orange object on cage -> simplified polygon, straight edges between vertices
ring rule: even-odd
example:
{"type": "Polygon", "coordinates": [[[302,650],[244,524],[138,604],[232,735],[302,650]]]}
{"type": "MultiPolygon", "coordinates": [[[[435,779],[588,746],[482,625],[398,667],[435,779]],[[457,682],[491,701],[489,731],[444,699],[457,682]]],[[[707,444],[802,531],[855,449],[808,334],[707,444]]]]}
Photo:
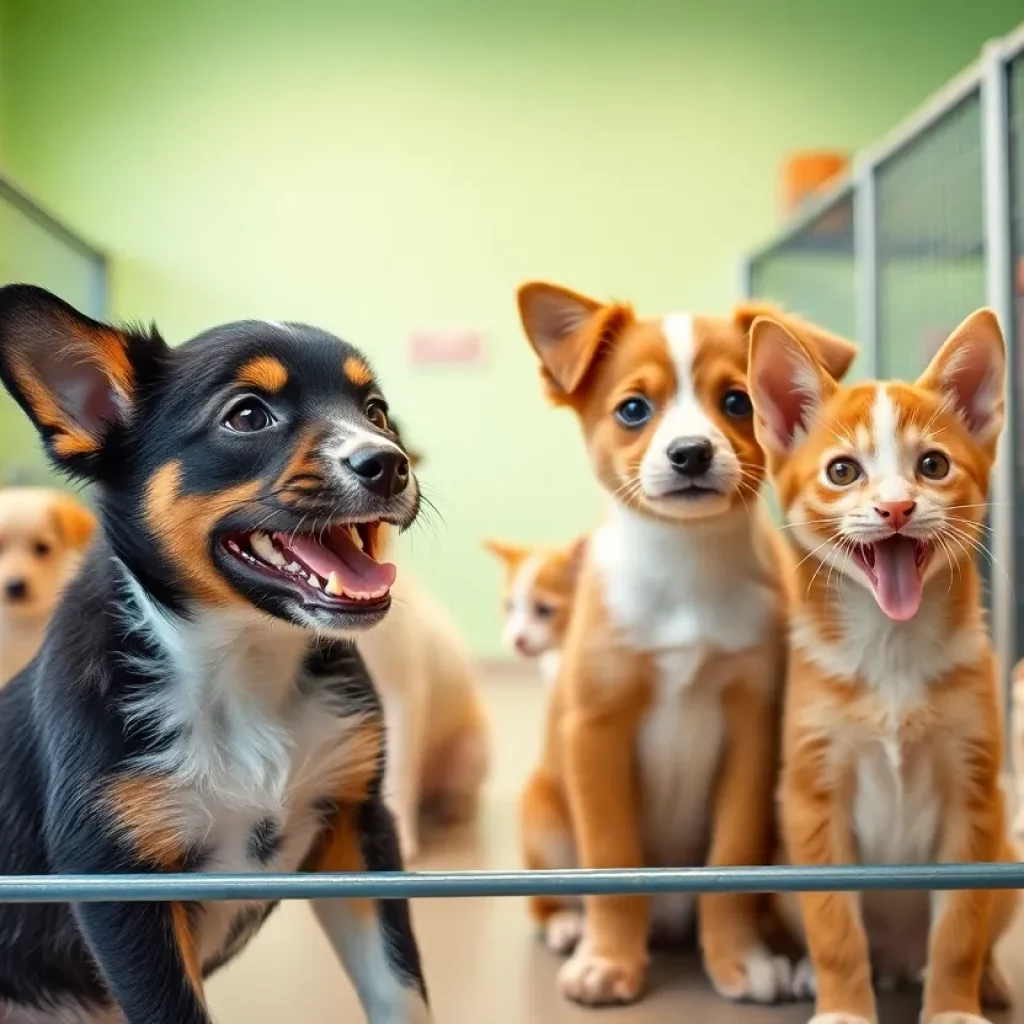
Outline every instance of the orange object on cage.
{"type": "Polygon", "coordinates": [[[795,153],[785,159],[782,170],[782,204],[784,214],[790,214],[806,200],[830,184],[839,176],[844,173],[849,165],[848,154],[836,151],[816,150],[795,153]]]}

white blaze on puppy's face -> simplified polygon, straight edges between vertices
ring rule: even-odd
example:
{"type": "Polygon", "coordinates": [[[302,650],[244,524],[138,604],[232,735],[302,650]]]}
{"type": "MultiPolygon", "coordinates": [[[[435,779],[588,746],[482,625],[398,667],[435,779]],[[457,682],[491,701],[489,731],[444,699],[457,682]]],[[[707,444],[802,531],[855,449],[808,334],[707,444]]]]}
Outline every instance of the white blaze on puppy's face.
{"type": "MultiPolygon", "coordinates": [[[[747,382],[750,326],[756,317],[774,309],[741,305],[730,318],[676,312],[659,319],[638,319],[630,305],[616,302],[604,304],[556,285],[535,281],[520,287],[518,298],[523,327],[541,363],[550,401],[570,407],[577,414],[597,479],[618,503],[647,516],[671,520],[702,519],[750,506],[757,496],[764,474],[764,454],[755,436],[747,382]]],[[[779,314],[838,377],[845,373],[857,350],[850,343],[798,318],[779,314]]]]}

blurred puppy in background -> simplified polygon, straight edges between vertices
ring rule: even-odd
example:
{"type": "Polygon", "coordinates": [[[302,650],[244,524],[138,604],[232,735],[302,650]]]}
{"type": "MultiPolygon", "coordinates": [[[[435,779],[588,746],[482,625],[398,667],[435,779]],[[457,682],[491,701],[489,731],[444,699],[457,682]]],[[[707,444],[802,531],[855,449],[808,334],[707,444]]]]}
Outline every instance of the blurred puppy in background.
{"type": "MultiPolygon", "coordinates": [[[[356,641],[384,704],[388,756],[385,784],[386,799],[394,815],[404,858],[409,860],[419,855],[421,812],[447,825],[472,819],[488,766],[487,728],[472,661],[456,625],[426,587],[404,568],[392,589],[393,604],[390,615],[377,627],[356,641]]],[[[422,455],[407,448],[414,469],[422,462],[422,455]]],[[[384,533],[380,539],[385,545],[390,538],[384,533]]],[[[392,416],[391,427],[401,436],[392,416]]]]}
{"type": "Polygon", "coordinates": [[[1013,835],[1019,840],[1024,839],[1024,658],[1016,664],[1012,684],[1013,714],[1011,720],[1013,728],[1011,741],[1012,745],[1011,752],[1015,778],[1015,791],[1014,795],[1016,811],[1013,826],[1013,835]]]}
{"type": "Polygon", "coordinates": [[[561,649],[569,623],[577,579],[586,544],[585,536],[564,547],[550,548],[516,545],[494,540],[484,540],[484,547],[504,564],[506,572],[504,591],[505,620],[502,639],[508,647],[522,657],[536,660],[545,683],[552,684],[557,677],[561,659],[561,649]]]}
{"type": "Polygon", "coordinates": [[[12,487],[0,490],[0,685],[5,684],[31,660],[41,644],[48,620],[64,586],[79,565],[82,554],[92,538],[96,524],[93,514],[67,494],[57,490],[39,487],[12,487]]]}

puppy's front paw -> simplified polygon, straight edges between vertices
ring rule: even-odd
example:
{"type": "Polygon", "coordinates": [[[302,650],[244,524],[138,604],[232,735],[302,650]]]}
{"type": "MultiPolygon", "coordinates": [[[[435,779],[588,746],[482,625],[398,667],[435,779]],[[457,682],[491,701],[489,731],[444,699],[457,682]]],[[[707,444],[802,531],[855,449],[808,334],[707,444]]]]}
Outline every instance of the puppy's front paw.
{"type": "Polygon", "coordinates": [[[545,942],[548,948],[554,952],[563,955],[571,953],[579,942],[582,934],[583,924],[582,913],[576,910],[566,909],[554,912],[545,923],[545,942]]]}
{"type": "Polygon", "coordinates": [[[943,1012],[932,1016],[923,1024],[992,1024],[988,1019],[973,1014],[961,1012],[943,1012]]]}
{"type": "Polygon", "coordinates": [[[576,952],[562,967],[558,976],[558,984],[562,995],[573,1001],[587,1005],[624,1004],[634,1002],[641,994],[646,966],[644,962],[619,961],[589,953],[580,947],[576,952]]]}
{"type": "Polygon", "coordinates": [[[860,1016],[839,1012],[831,1012],[815,1015],[809,1022],[809,1024],[873,1024],[873,1022],[860,1016]]]}
{"type": "Polygon", "coordinates": [[[793,991],[793,967],[786,957],[774,955],[758,945],[741,956],[719,956],[706,959],[705,969],[713,986],[721,997],[734,1001],[747,1001],[764,1004],[769,1004],[791,998],[793,991]]]}

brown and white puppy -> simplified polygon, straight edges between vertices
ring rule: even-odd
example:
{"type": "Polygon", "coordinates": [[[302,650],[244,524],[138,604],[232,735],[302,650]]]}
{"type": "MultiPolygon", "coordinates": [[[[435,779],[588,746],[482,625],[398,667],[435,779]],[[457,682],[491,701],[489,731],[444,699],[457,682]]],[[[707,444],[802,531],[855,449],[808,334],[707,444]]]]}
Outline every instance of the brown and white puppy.
{"type": "MultiPolygon", "coordinates": [[[[526,333],[541,362],[549,399],[576,412],[593,470],[611,498],[607,518],[591,537],[563,653],[562,670],[550,706],[542,761],[523,796],[522,823],[526,861],[531,868],[755,865],[772,859],[780,693],[783,674],[784,601],[773,531],[758,507],[765,460],[755,435],[746,379],[749,327],[758,309],[740,308],[728,319],[677,313],[656,319],[639,319],[627,304],[603,304],[560,287],[535,282],[520,289],[519,306],[526,333]]],[[[770,953],[758,928],[761,900],[748,894],[707,894],[698,901],[688,894],[654,897],[588,897],[581,917],[576,909],[546,898],[532,904],[552,946],[576,950],[560,972],[559,987],[567,997],[588,1004],[632,1001],[642,992],[651,929],[673,937],[690,931],[695,912],[705,968],[716,990],[726,998],[770,1002],[789,996],[791,965],[770,953]]],[[[847,342],[793,318],[786,322],[819,352],[836,376],[845,372],[856,350],[847,342]]]]}
{"type": "Polygon", "coordinates": [[[561,663],[561,650],[568,628],[575,591],[587,538],[579,538],[569,545],[556,548],[522,545],[490,540],[484,541],[484,547],[505,565],[503,639],[507,647],[523,658],[536,659],[542,678],[549,684],[555,683],[561,663]]]}
{"type": "Polygon", "coordinates": [[[79,565],[82,554],[92,538],[96,525],[93,514],[67,493],[43,487],[13,487],[0,490],[0,685],[6,683],[30,661],[41,645],[47,623],[65,584],[79,565]]]}

